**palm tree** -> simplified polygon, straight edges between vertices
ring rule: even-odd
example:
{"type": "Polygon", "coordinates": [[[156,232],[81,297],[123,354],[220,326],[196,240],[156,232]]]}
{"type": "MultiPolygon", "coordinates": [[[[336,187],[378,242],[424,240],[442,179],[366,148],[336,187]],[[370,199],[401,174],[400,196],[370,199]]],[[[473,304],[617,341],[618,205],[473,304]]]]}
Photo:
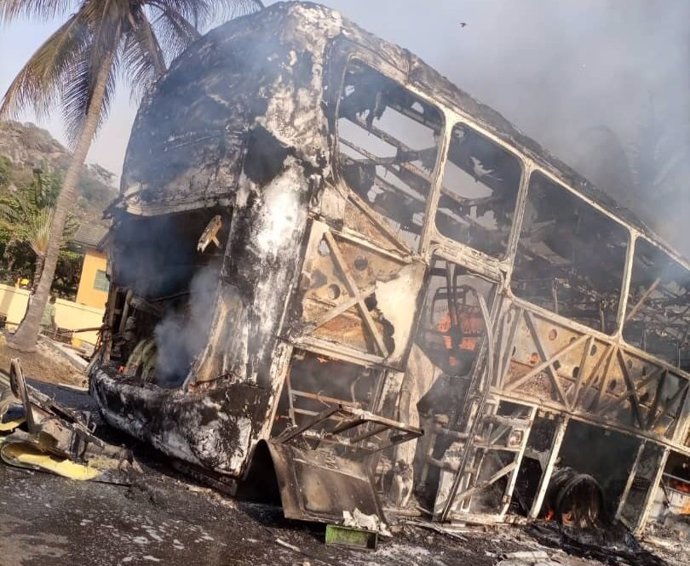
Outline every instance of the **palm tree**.
{"type": "Polygon", "coordinates": [[[686,218],[690,210],[687,205],[687,180],[690,173],[690,122],[679,120],[674,122],[662,120],[656,108],[654,97],[650,94],[641,108],[636,136],[626,143],[610,128],[604,125],[587,129],[578,136],[579,151],[574,154],[573,165],[598,186],[607,191],[620,203],[633,211],[684,254],[690,255],[690,250],[684,230],[686,218]]]}
{"type": "MultiPolygon", "coordinates": [[[[50,231],[55,211],[55,207],[61,190],[61,180],[59,176],[50,170],[35,169],[33,183],[23,189],[0,196],[0,226],[7,228],[11,236],[8,245],[22,242],[28,244],[36,257],[34,272],[33,285],[34,291],[42,273],[49,242],[50,231]]],[[[61,245],[75,234],[78,225],[72,216],[68,214],[60,241],[61,245]]]]}
{"type": "Polygon", "coordinates": [[[107,115],[119,72],[131,86],[135,93],[141,94],[166,70],[168,62],[199,36],[199,29],[220,16],[263,8],[261,0],[78,0],[0,0],[0,24],[24,17],[47,19],[65,15],[76,5],[76,9],[57,30],[32,56],[8,88],[0,107],[0,117],[16,113],[29,106],[39,115],[44,115],[59,101],[73,153],[53,215],[42,273],[29,310],[9,345],[20,350],[30,351],[35,348],[41,316],[48,300],[68,211],[75,201],[79,175],[94,136],[107,115]]]}

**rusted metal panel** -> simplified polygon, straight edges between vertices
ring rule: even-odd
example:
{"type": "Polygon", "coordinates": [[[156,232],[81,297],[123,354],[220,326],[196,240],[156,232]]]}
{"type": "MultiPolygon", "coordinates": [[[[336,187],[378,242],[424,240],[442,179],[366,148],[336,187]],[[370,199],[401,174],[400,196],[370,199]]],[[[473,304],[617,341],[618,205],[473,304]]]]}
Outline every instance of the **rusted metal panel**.
{"type": "Polygon", "coordinates": [[[331,522],[340,522],[343,518],[343,511],[353,511],[357,509],[366,514],[378,516],[381,520],[385,520],[375,488],[373,473],[368,465],[363,462],[340,457],[317,450],[306,450],[290,445],[269,441],[268,445],[275,468],[280,488],[283,510],[286,518],[331,522]]]}
{"type": "MultiPolygon", "coordinates": [[[[671,442],[679,430],[686,430],[688,416],[685,407],[688,383],[685,373],[677,368],[672,369],[648,358],[640,356],[625,345],[608,340],[596,340],[591,334],[578,331],[552,318],[526,310],[510,309],[511,315],[517,317],[515,335],[502,348],[514,352],[510,357],[499,388],[504,394],[538,398],[541,404],[594,420],[605,420],[635,432],[645,432],[671,442]]],[[[501,340],[508,340],[511,317],[504,319],[501,340]]]]}
{"type": "Polygon", "coordinates": [[[416,312],[417,296],[422,285],[425,266],[421,263],[383,255],[343,236],[334,233],[323,223],[313,222],[300,286],[303,290],[299,297],[302,318],[299,324],[303,330],[293,332],[294,339],[298,341],[306,335],[360,351],[364,354],[379,358],[381,362],[394,367],[400,367],[409,344],[410,332],[416,312]]]}
{"type": "Polygon", "coordinates": [[[281,499],[286,517],[305,520],[342,521],[344,512],[378,516],[381,521],[385,521],[379,500],[373,471],[374,461],[372,457],[375,453],[397,444],[408,441],[421,435],[421,430],[356,408],[335,404],[293,429],[288,429],[273,440],[267,441],[275,469],[281,494],[281,499]]]}

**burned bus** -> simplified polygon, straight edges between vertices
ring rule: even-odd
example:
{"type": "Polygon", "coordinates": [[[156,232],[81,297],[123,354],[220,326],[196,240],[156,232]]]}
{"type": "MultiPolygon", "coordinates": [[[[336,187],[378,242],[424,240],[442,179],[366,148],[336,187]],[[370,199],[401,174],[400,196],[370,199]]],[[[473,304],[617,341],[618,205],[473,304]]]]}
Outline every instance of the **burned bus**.
{"type": "Polygon", "coordinates": [[[689,512],[688,343],[690,308],[688,265],[641,222],[510,125],[502,116],[470,97],[408,51],[378,39],[327,8],[305,3],[281,3],[211,30],[176,60],[139,109],[128,147],[119,199],[108,209],[114,223],[108,239],[110,291],[101,341],[89,370],[91,390],[107,422],[145,441],[200,473],[239,488],[272,470],[286,517],[339,521],[345,511],[379,515],[413,505],[434,520],[488,523],[556,515],[562,522],[577,521],[577,504],[555,490],[574,478],[587,478],[598,507],[640,532],[650,517],[689,512]]]}

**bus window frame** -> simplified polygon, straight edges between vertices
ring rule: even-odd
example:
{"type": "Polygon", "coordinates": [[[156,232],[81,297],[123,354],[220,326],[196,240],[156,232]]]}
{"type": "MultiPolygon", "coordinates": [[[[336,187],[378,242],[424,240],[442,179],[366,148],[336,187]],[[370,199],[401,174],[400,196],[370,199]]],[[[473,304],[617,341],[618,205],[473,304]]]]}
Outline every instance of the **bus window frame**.
{"type": "MultiPolygon", "coordinates": [[[[332,75],[331,84],[338,85],[336,89],[328,93],[328,101],[333,104],[332,121],[333,142],[332,149],[334,178],[338,184],[346,189],[350,193],[354,192],[342,175],[342,164],[340,160],[338,123],[340,114],[340,104],[346,73],[353,60],[365,66],[395,83],[437,110],[443,121],[437,146],[436,159],[431,175],[428,196],[425,203],[424,217],[418,245],[416,249],[410,246],[402,239],[395,240],[413,256],[426,255],[428,244],[430,227],[429,216],[434,195],[438,192],[440,183],[440,173],[445,164],[446,145],[448,137],[448,122],[446,110],[442,104],[408,82],[404,80],[405,74],[398,69],[382,60],[373,53],[358,48],[355,44],[344,42],[346,46],[343,53],[333,53],[334,57],[339,59],[335,64],[335,70],[332,75]]],[[[381,222],[387,224],[389,220],[366,203],[368,208],[367,212],[373,215],[381,222]]],[[[337,45],[335,51],[344,50],[341,46],[337,45]]]]}
{"type": "MultiPolygon", "coordinates": [[[[631,350],[656,360],[661,360],[668,364],[669,362],[651,352],[642,349],[636,345],[626,340],[624,336],[626,321],[628,301],[631,289],[633,270],[638,241],[642,240],[649,246],[654,248],[660,253],[665,255],[667,259],[684,269],[690,274],[690,267],[685,259],[656,242],[647,235],[635,230],[632,234],[629,249],[630,261],[627,285],[625,298],[626,304],[621,316],[621,323],[619,331],[621,339],[626,345],[631,350]]],[[[690,373],[673,365],[676,371],[689,375],[690,373]]]]}
{"type": "Polygon", "coordinates": [[[432,244],[435,252],[441,250],[450,255],[455,262],[465,263],[469,256],[475,260],[505,271],[513,264],[519,233],[515,226],[521,226],[526,198],[527,183],[530,173],[528,165],[529,161],[516,149],[494,135],[470,117],[443,106],[446,113],[446,128],[444,140],[444,150],[442,168],[439,174],[436,192],[433,196],[432,244]],[[439,231],[436,225],[436,219],[444,175],[448,159],[448,151],[453,131],[459,125],[466,126],[496,145],[517,159],[520,169],[520,180],[518,184],[512,223],[510,228],[506,247],[502,255],[497,257],[446,236],[439,231]]]}
{"type": "Polygon", "coordinates": [[[516,259],[517,247],[521,233],[525,207],[529,196],[529,186],[532,175],[537,173],[546,179],[579,199],[598,212],[624,229],[627,237],[625,254],[616,317],[615,327],[611,333],[604,332],[599,329],[588,326],[573,319],[544,308],[516,295],[513,295],[517,302],[529,305],[537,311],[561,321],[566,322],[568,326],[574,325],[590,334],[607,338],[622,339],[623,322],[627,308],[627,302],[632,271],[632,265],[634,253],[634,241],[636,237],[635,231],[625,222],[565,183],[547,170],[532,162],[525,176],[525,187],[524,198],[521,204],[520,224],[516,234],[515,247],[506,281],[506,287],[512,291],[512,278],[516,259]]]}
{"type": "MultiPolygon", "coordinates": [[[[420,255],[425,258],[436,256],[465,266],[494,280],[503,279],[503,287],[509,290],[522,226],[531,176],[537,171],[547,179],[586,203],[600,213],[623,228],[627,234],[625,262],[622,277],[614,332],[610,335],[553,312],[518,297],[514,297],[518,301],[559,320],[596,335],[608,338],[621,337],[627,302],[634,253],[633,238],[637,231],[619,218],[569,185],[508,143],[496,136],[472,117],[447,101],[434,98],[417,85],[409,81],[405,72],[385,61],[382,56],[347,39],[342,38],[333,42],[325,84],[330,84],[326,99],[331,106],[333,171],[337,184],[351,192],[341,173],[338,148],[338,126],[339,104],[348,65],[353,59],[392,80],[441,112],[444,120],[442,137],[439,141],[438,149],[418,250],[410,249],[411,255],[420,255]],[[453,130],[459,124],[464,124],[517,158],[521,168],[521,177],[517,195],[513,221],[505,252],[498,258],[447,237],[437,230],[435,220],[450,140],[453,130]]],[[[370,209],[372,213],[385,220],[384,216],[370,209]]]]}

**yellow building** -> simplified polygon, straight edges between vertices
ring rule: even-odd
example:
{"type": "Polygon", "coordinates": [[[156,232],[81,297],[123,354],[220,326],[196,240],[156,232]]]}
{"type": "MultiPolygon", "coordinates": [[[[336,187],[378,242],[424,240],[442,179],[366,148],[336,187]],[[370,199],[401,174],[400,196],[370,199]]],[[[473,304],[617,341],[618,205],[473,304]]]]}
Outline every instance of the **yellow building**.
{"type": "Polygon", "coordinates": [[[76,297],[76,303],[79,304],[96,308],[103,308],[107,302],[109,283],[106,276],[107,262],[105,254],[97,250],[86,250],[85,254],[76,297]]]}
{"type": "Polygon", "coordinates": [[[107,271],[107,258],[100,245],[107,232],[106,228],[99,226],[89,226],[81,225],[70,243],[72,248],[85,253],[76,297],[77,304],[100,309],[104,308],[107,301],[109,282],[106,275],[107,271]]]}
{"type": "MultiPolygon", "coordinates": [[[[92,346],[96,344],[98,337],[97,330],[102,324],[108,293],[109,282],[106,276],[107,264],[106,256],[102,250],[101,244],[107,232],[107,228],[98,227],[80,227],[75,236],[69,243],[70,248],[82,254],[84,258],[75,302],[58,298],[56,302],[55,321],[60,330],[77,330],[72,339],[72,346],[81,347],[87,344],[92,346]]],[[[0,315],[5,317],[7,325],[15,328],[24,317],[28,305],[30,290],[16,286],[0,284],[0,315]]]]}

